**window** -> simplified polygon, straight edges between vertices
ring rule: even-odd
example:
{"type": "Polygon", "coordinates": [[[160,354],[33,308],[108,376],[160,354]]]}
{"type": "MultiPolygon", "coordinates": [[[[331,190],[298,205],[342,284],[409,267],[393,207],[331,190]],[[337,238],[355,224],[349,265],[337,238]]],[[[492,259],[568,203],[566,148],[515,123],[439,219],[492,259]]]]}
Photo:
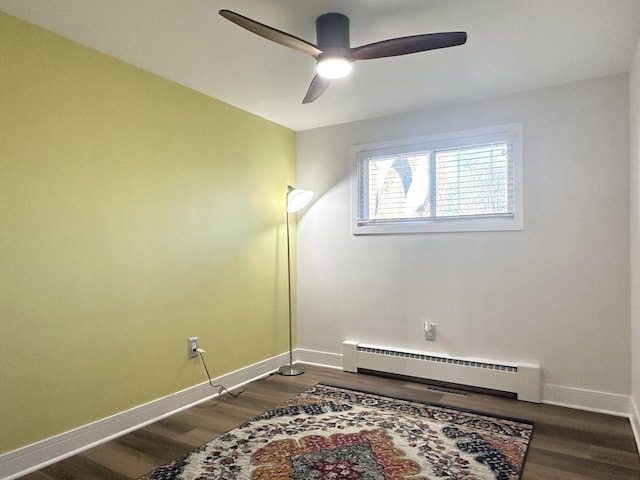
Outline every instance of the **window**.
{"type": "Polygon", "coordinates": [[[354,179],[353,234],[464,231],[521,230],[523,226],[522,197],[522,181],[521,124],[511,124],[486,129],[452,133],[445,135],[380,144],[359,146],[355,149],[356,167],[354,179]]]}

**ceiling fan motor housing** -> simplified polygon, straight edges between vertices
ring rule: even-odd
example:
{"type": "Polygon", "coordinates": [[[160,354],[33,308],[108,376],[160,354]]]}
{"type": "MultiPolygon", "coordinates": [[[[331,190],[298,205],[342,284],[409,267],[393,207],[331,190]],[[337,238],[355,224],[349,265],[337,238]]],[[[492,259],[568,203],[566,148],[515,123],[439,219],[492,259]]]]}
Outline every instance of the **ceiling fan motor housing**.
{"type": "Polygon", "coordinates": [[[336,49],[350,49],[349,20],[345,15],[338,13],[328,13],[319,16],[316,20],[317,47],[322,50],[337,48],[336,49]]]}

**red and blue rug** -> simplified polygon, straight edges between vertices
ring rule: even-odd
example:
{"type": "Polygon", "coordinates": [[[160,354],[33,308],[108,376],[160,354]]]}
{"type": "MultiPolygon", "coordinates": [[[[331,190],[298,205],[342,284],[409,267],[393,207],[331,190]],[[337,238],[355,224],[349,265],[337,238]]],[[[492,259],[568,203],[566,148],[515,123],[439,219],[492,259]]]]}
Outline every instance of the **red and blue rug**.
{"type": "Polygon", "coordinates": [[[533,428],[531,422],[490,416],[443,406],[398,399],[371,393],[318,384],[276,408],[254,418],[233,430],[205,444],[181,458],[144,476],[138,480],[422,480],[436,479],[457,480],[520,480],[533,428]]]}

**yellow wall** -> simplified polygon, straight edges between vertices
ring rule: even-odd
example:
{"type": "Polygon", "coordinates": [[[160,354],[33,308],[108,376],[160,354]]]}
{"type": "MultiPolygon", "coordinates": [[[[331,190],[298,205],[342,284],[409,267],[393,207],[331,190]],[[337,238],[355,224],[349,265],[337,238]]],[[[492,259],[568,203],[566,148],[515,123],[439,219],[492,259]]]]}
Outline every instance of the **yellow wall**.
{"type": "Polygon", "coordinates": [[[285,192],[295,173],[295,136],[294,132],[0,13],[0,452],[6,452],[207,380],[198,359],[187,360],[186,336],[197,335],[207,354],[210,371],[214,377],[286,351],[288,346],[286,305],[285,192]]]}

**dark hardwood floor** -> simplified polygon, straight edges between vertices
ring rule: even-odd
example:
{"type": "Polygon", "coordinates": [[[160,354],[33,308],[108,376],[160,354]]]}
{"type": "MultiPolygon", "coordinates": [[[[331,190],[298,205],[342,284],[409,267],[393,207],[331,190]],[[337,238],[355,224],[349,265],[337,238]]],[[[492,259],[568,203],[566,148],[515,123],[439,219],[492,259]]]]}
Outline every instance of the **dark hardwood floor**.
{"type": "Polygon", "coordinates": [[[347,373],[336,370],[305,365],[306,371],[303,375],[292,377],[274,375],[247,385],[245,391],[236,398],[223,395],[23,477],[26,480],[117,480],[134,479],[210,440],[258,414],[273,407],[319,382],[377,392],[394,396],[438,403],[500,415],[530,420],[536,423],[522,480],[593,480],[640,479],[640,460],[628,419],[541,404],[534,404],[506,398],[474,393],[465,396],[431,391],[422,384],[370,375],[347,373]]]}

